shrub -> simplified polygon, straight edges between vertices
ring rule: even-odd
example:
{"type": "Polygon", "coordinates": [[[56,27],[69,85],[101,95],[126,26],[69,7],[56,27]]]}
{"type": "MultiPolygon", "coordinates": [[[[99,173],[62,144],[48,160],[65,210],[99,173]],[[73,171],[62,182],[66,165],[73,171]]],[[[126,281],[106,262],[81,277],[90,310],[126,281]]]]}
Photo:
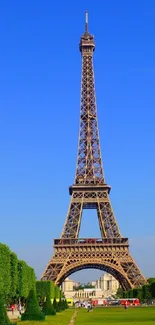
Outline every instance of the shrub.
{"type": "Polygon", "coordinates": [[[53,307],[57,313],[58,312],[60,311],[59,305],[56,300],[55,297],[53,303],[53,307]]]}
{"type": "MultiPolygon", "coordinates": [[[[0,295],[0,325],[13,325],[10,321],[7,315],[6,309],[4,305],[4,302],[3,297],[4,296],[0,295]]],[[[15,322],[14,325],[16,324],[15,322]]]]}
{"type": "Polygon", "coordinates": [[[56,311],[51,303],[50,297],[48,296],[47,295],[46,302],[45,300],[44,305],[42,311],[45,315],[56,315],[56,311]]]}
{"type": "Polygon", "coordinates": [[[62,301],[62,310],[65,310],[66,308],[66,304],[64,298],[62,301]]]}
{"type": "Polygon", "coordinates": [[[22,321],[29,320],[45,320],[45,315],[42,313],[36,296],[34,290],[31,290],[28,297],[26,305],[26,309],[24,314],[22,314],[21,319],[22,321]]]}
{"type": "Polygon", "coordinates": [[[63,309],[63,307],[61,299],[60,299],[58,303],[59,312],[61,312],[63,309]]]}
{"type": "Polygon", "coordinates": [[[68,309],[69,308],[66,298],[64,302],[65,303],[64,306],[65,304],[65,309],[68,309]]]}

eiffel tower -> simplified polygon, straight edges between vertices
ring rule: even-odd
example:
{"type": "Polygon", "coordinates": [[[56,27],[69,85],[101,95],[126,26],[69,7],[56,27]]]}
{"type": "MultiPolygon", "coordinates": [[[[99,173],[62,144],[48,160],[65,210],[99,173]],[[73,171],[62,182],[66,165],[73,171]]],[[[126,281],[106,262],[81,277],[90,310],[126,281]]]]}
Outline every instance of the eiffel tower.
{"type": "Polygon", "coordinates": [[[54,240],[54,253],[43,274],[42,280],[53,280],[57,285],[61,285],[65,278],[76,271],[88,268],[96,268],[107,272],[111,274],[117,279],[124,290],[127,290],[134,287],[139,287],[147,282],[129,252],[129,245],[128,238],[123,238],[121,234],[114,215],[109,196],[110,190],[110,186],[106,184],[103,171],[100,147],[96,103],[93,62],[93,53],[95,49],[94,37],[88,31],[88,14],[86,11],[85,24],[85,31],[81,38],[79,47],[82,57],[81,103],[79,140],[76,173],[74,184],[68,189],[71,196],[71,200],[68,212],[62,233],[60,238],[54,240]],[[79,233],[83,209],[96,209],[101,234],[101,238],[79,238],[79,233]]]}

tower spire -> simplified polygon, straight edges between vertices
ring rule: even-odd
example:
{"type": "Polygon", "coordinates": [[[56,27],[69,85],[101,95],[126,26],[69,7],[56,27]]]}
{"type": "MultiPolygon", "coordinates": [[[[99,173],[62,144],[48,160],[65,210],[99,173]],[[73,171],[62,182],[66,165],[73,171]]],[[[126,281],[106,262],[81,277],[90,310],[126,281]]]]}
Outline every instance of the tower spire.
{"type": "Polygon", "coordinates": [[[85,14],[85,33],[89,32],[88,31],[88,11],[86,11],[85,14]]]}

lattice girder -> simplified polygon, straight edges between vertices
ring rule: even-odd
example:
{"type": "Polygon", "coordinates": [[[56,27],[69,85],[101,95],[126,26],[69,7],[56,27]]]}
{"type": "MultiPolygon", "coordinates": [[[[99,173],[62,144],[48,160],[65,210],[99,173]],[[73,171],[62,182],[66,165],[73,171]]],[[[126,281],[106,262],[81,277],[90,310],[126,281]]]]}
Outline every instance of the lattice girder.
{"type": "Polygon", "coordinates": [[[55,243],[54,255],[51,261],[47,267],[45,274],[42,279],[44,280],[48,279],[49,280],[55,281],[56,284],[60,285],[67,276],[71,274],[80,269],[87,268],[94,268],[96,267],[100,269],[105,270],[114,275],[116,279],[118,279],[122,287],[126,290],[131,289],[129,288],[137,287],[145,283],[145,279],[142,275],[138,267],[135,263],[128,251],[128,243],[127,239],[120,238],[116,238],[112,241],[106,244],[107,237],[103,239],[97,241],[94,238],[94,244],[92,241],[93,239],[87,240],[87,243],[84,243],[85,239],[79,239],[76,241],[69,239],[63,239],[55,240],[56,244],[55,243]]]}
{"type": "Polygon", "coordinates": [[[82,79],[81,102],[80,125],[79,140],[78,153],[76,175],[75,180],[75,184],[104,184],[104,179],[100,147],[98,130],[97,113],[96,109],[95,88],[94,81],[93,64],[93,60],[92,56],[93,50],[89,52],[82,52],[82,79]]]}
{"type": "Polygon", "coordinates": [[[129,252],[127,239],[122,238],[121,234],[114,215],[109,196],[110,188],[105,181],[102,163],[99,136],[97,114],[93,61],[93,53],[95,48],[94,37],[88,31],[88,27],[86,23],[86,29],[80,40],[80,49],[82,56],[81,100],[80,123],[77,162],[75,180],[73,185],[69,189],[71,199],[64,227],[60,239],[55,240],[54,254],[43,275],[41,280],[53,280],[56,284],[60,284],[67,276],[76,271],[85,268],[98,268],[106,271],[112,274],[120,283],[123,289],[127,290],[131,288],[140,286],[146,283],[146,279],[144,278],[135,262],[132,258],[129,252]],[[101,239],[90,239],[92,242],[87,242],[88,239],[78,240],[83,209],[96,209],[101,235],[101,239]]]}
{"type": "Polygon", "coordinates": [[[106,189],[95,190],[95,188],[87,188],[81,192],[77,187],[77,190],[72,193],[71,201],[68,213],[64,227],[61,237],[68,238],[78,238],[80,227],[82,214],[82,210],[86,208],[96,209],[97,211],[98,219],[102,238],[103,237],[121,237],[119,229],[113,212],[108,193],[106,189]]]}

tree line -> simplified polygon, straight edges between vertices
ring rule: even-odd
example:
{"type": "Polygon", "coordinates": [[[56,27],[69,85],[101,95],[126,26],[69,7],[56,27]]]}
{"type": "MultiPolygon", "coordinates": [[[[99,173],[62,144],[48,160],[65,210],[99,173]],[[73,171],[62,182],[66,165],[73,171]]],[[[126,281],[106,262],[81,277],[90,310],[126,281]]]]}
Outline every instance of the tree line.
{"type": "Polygon", "coordinates": [[[54,300],[58,301],[57,302],[63,298],[64,298],[63,294],[60,288],[53,283],[55,282],[49,281],[36,281],[36,293],[38,300],[41,303],[39,304],[43,304],[43,302],[47,299],[45,298],[49,297],[53,303],[54,300]]]}
{"type": "Polygon", "coordinates": [[[137,298],[142,302],[146,302],[155,299],[155,278],[149,278],[146,284],[139,288],[134,288],[127,291],[125,291],[121,288],[119,288],[117,292],[117,296],[120,298],[137,298]]]}
{"type": "Polygon", "coordinates": [[[36,294],[40,303],[45,300],[46,297],[50,297],[52,299],[57,298],[55,299],[60,300],[63,296],[61,291],[59,287],[54,285],[54,283],[50,281],[36,281],[35,273],[33,268],[28,265],[25,261],[19,260],[16,254],[10,250],[10,249],[7,245],[0,243],[0,294],[2,294],[5,300],[6,304],[10,304],[14,302],[18,302],[20,297],[20,301],[26,301],[31,290],[33,290],[36,294]]]}
{"type": "Polygon", "coordinates": [[[28,266],[26,262],[18,259],[17,255],[13,252],[12,253],[10,249],[7,245],[0,243],[0,291],[4,298],[7,303],[11,302],[21,297],[25,299],[27,298],[29,293],[31,289],[35,289],[36,284],[36,280],[34,270],[29,266],[28,266]]]}
{"type": "MultiPolygon", "coordinates": [[[[67,300],[63,299],[65,298],[61,299],[61,292],[54,284],[49,281],[44,282],[38,281],[36,287],[37,290],[31,289],[27,298],[24,306],[24,310],[20,310],[20,314],[19,318],[21,318],[21,321],[29,320],[30,321],[34,320],[39,321],[45,321],[46,319],[46,315],[55,316],[57,312],[59,312],[63,311],[68,308],[67,300]],[[59,296],[59,298],[55,298],[56,292],[59,296]],[[54,298],[55,299],[51,299],[51,294],[54,298]]],[[[4,297],[2,293],[0,291],[0,324],[4,325],[17,325],[17,323],[12,323],[9,319],[4,301],[4,297]]]]}

